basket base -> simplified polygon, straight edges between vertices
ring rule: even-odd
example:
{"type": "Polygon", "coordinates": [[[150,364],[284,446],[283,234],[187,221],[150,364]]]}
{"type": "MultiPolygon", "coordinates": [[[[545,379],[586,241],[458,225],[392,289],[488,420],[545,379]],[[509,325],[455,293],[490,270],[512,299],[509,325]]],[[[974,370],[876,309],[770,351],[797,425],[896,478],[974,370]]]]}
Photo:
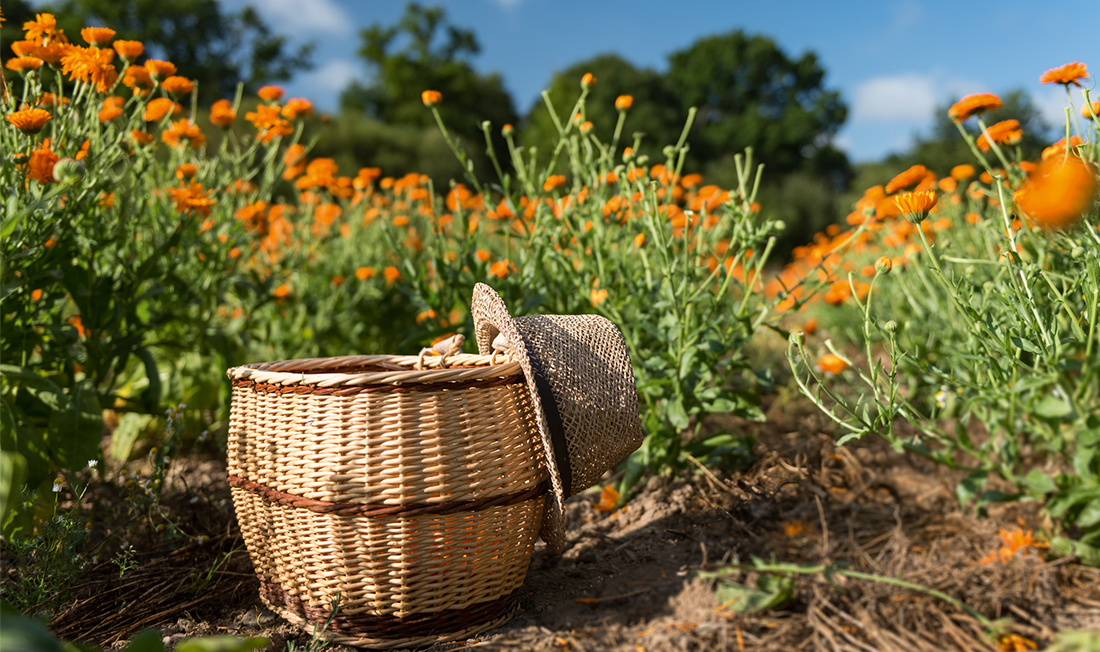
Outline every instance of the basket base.
{"type": "Polygon", "coordinates": [[[501,626],[511,619],[516,610],[517,591],[492,601],[474,604],[467,608],[404,616],[380,616],[368,614],[337,614],[324,632],[318,631],[324,624],[329,614],[326,610],[308,605],[284,592],[281,587],[260,577],[260,596],[262,601],[276,613],[306,632],[336,643],[371,649],[383,649],[426,646],[438,643],[462,640],[501,626]]]}

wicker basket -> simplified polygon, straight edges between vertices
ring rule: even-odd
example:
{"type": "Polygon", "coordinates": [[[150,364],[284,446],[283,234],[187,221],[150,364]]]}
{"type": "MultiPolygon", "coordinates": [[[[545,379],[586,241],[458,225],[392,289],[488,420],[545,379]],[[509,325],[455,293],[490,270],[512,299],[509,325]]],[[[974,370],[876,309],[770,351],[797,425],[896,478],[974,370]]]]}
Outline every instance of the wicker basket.
{"type": "Polygon", "coordinates": [[[311,632],[330,617],[334,598],[340,606],[323,635],[339,643],[378,648],[421,645],[466,638],[504,623],[511,615],[542,519],[549,477],[521,365],[484,356],[460,354],[449,358],[428,357],[419,365],[415,356],[367,356],[273,362],[229,369],[233,387],[228,453],[229,481],[241,529],[260,581],[261,598],[274,611],[311,632]]]}

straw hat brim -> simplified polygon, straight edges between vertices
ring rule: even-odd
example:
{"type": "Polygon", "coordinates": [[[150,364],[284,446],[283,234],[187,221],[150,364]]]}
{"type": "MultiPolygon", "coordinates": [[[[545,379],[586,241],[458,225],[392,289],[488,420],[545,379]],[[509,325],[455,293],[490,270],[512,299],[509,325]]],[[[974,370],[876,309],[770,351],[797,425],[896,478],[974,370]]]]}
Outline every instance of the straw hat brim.
{"type": "Polygon", "coordinates": [[[565,547],[564,500],[587,488],[640,445],[643,435],[638,413],[637,391],[627,347],[619,330],[609,320],[597,315],[543,315],[512,318],[503,299],[488,285],[478,283],[473,290],[472,313],[479,350],[486,355],[493,353],[493,342],[500,334],[508,341],[510,358],[523,368],[530,392],[536,422],[544,448],[552,489],[547,497],[545,514],[540,535],[552,551],[559,554],[565,547]]]}

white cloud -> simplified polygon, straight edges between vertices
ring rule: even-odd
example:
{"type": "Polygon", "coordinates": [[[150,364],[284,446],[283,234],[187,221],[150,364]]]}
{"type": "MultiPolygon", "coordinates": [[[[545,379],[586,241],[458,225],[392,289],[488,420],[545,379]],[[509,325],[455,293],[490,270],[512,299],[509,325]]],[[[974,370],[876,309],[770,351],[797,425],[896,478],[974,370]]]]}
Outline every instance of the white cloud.
{"type": "Polygon", "coordinates": [[[356,24],[342,7],[332,0],[255,0],[248,2],[238,0],[227,3],[231,6],[242,6],[250,3],[270,25],[276,33],[291,34],[306,33],[349,34],[356,24]]]}
{"type": "Polygon", "coordinates": [[[917,26],[922,22],[925,15],[924,6],[914,0],[907,1],[895,4],[891,7],[891,11],[893,20],[893,27],[900,30],[905,30],[917,26]]]}
{"type": "Polygon", "coordinates": [[[925,121],[932,115],[940,95],[937,91],[937,85],[931,76],[910,73],[872,78],[861,83],[855,88],[852,116],[853,122],[872,122],[925,121]]]}
{"type": "MultiPolygon", "coordinates": [[[[1065,114],[1064,110],[1069,104],[1064,88],[1060,85],[1056,87],[1052,86],[1044,87],[1041,92],[1035,93],[1032,99],[1046,121],[1054,128],[1058,138],[1063,135],[1065,119],[1065,114]]],[[[1074,110],[1079,112],[1084,101],[1082,96],[1074,88],[1074,110]]]]}
{"type": "Polygon", "coordinates": [[[354,79],[361,73],[361,67],[358,63],[345,59],[333,59],[326,62],[317,69],[299,76],[300,80],[309,92],[327,95],[340,92],[354,79]]]}

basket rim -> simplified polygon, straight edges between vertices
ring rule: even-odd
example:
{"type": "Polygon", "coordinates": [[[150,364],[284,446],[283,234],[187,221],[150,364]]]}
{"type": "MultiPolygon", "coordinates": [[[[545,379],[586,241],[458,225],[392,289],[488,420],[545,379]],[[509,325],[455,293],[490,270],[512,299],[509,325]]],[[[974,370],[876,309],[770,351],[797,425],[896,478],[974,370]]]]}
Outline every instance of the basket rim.
{"type": "Polygon", "coordinates": [[[227,376],[234,381],[252,381],[269,385],[329,387],[341,386],[390,385],[475,381],[523,375],[522,365],[505,357],[460,353],[446,358],[435,356],[426,357],[397,355],[365,355],[273,361],[237,366],[227,370],[227,376]],[[352,373],[331,370],[352,367],[373,367],[387,369],[383,371],[352,373]]]}

